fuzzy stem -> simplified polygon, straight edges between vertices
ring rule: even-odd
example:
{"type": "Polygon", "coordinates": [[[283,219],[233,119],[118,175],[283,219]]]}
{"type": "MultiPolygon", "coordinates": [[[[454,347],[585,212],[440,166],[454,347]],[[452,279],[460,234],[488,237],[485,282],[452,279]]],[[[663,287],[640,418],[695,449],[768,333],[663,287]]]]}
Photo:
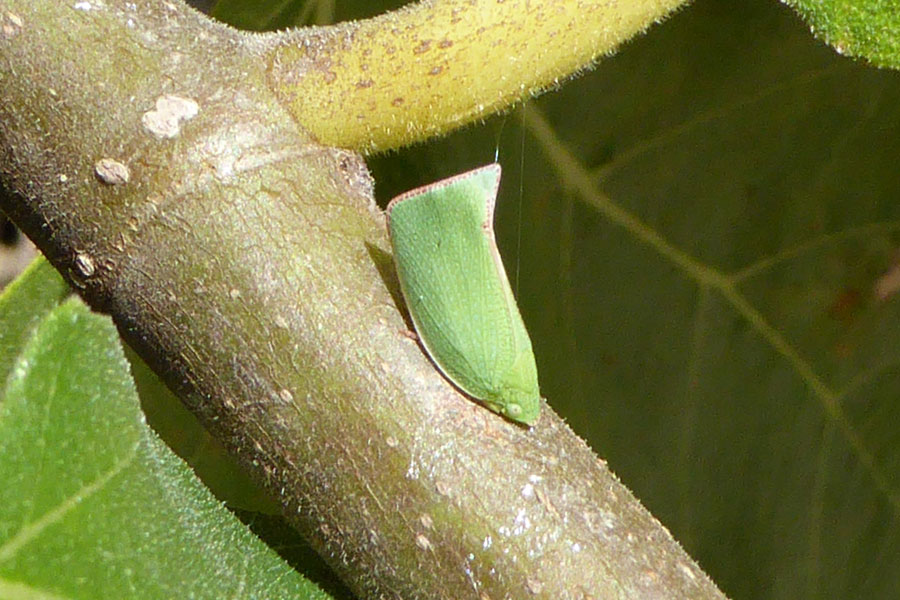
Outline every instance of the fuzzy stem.
{"type": "Polygon", "coordinates": [[[375,18],[318,29],[312,37],[307,31],[269,39],[276,51],[271,69],[272,85],[304,126],[325,144],[369,152],[395,148],[445,133],[503,110],[589,67],[592,62],[684,4],[686,0],[625,0],[602,2],[595,0],[444,0],[418,3],[375,18]]]}

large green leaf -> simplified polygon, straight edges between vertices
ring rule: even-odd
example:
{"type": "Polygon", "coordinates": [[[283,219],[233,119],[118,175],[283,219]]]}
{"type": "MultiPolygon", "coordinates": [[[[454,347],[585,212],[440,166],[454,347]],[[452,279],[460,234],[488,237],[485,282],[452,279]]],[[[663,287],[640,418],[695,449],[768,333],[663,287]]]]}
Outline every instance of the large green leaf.
{"type": "Polygon", "coordinates": [[[69,288],[52,266],[46,260],[40,259],[32,262],[22,275],[7,286],[0,298],[0,363],[0,383],[5,381],[24,346],[33,334],[33,330],[44,316],[58,304],[69,292],[69,288]]]}
{"type": "MultiPolygon", "coordinates": [[[[210,495],[189,470],[146,426],[115,329],[109,319],[92,313],[75,298],[45,313],[20,350],[7,380],[0,409],[0,597],[135,598],[328,598],[316,586],[303,579],[210,495]]],[[[17,303],[14,297],[32,286],[20,284],[5,296],[4,303],[17,303]]],[[[4,348],[10,341],[6,335],[13,325],[7,320],[0,324],[4,348]]]]}

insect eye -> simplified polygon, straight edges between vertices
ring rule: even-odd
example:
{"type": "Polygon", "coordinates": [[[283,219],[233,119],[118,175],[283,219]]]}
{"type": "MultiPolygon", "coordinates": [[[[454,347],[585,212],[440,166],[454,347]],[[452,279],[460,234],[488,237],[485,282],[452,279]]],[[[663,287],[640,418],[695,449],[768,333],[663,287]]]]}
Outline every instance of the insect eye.
{"type": "Polygon", "coordinates": [[[515,403],[511,403],[506,406],[506,412],[509,417],[514,418],[519,417],[522,413],[522,408],[519,404],[515,403]]]}

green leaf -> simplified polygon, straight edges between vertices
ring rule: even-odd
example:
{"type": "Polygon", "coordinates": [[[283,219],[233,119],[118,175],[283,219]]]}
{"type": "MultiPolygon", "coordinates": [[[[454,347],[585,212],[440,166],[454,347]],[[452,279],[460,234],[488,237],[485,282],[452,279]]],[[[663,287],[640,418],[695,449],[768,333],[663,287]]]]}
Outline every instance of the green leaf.
{"type": "Polygon", "coordinates": [[[75,297],[47,313],[23,347],[7,382],[0,414],[0,597],[135,598],[325,598],[329,597],[289,567],[211,496],[186,466],[146,427],[116,331],[108,318],[94,314],[75,297]]]}
{"type": "Polygon", "coordinates": [[[863,58],[878,66],[900,69],[900,6],[893,0],[781,0],[795,8],[798,12],[809,24],[815,35],[836,49],[839,54],[863,58]]]}
{"type": "Polygon", "coordinates": [[[508,116],[429,145],[371,161],[380,199],[493,160],[498,135],[504,173],[495,221],[498,243],[537,357],[542,393],[666,526],[732,599],[900,598],[900,312],[900,170],[900,75],[842,58],[813,39],[803,21],[779,4],[718,1],[697,3],[600,63],[595,70],[526,105],[508,116]]]}
{"type": "Polygon", "coordinates": [[[0,297],[0,342],[0,380],[5,382],[15,362],[40,320],[62,300],[69,293],[69,288],[58,273],[43,257],[39,257],[16,279],[7,286],[0,297]]]}

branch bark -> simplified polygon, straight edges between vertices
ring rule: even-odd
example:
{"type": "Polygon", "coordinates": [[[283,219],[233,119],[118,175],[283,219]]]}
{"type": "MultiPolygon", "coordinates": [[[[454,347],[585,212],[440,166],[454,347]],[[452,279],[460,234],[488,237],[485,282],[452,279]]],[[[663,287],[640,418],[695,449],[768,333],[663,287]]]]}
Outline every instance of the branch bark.
{"type": "MultiPolygon", "coordinates": [[[[211,22],[176,1],[60,3],[56,0],[0,0],[0,135],[3,185],[15,193],[3,206],[91,305],[112,315],[123,336],[279,500],[286,514],[360,596],[402,598],[722,598],[721,594],[664,529],[547,406],[537,427],[520,428],[459,395],[432,366],[417,344],[405,337],[382,215],[373,203],[371,182],[359,155],[319,144],[271,87],[272,38],[245,35],[211,22]]],[[[321,39],[319,32],[295,32],[292,39],[321,39]]]]}

